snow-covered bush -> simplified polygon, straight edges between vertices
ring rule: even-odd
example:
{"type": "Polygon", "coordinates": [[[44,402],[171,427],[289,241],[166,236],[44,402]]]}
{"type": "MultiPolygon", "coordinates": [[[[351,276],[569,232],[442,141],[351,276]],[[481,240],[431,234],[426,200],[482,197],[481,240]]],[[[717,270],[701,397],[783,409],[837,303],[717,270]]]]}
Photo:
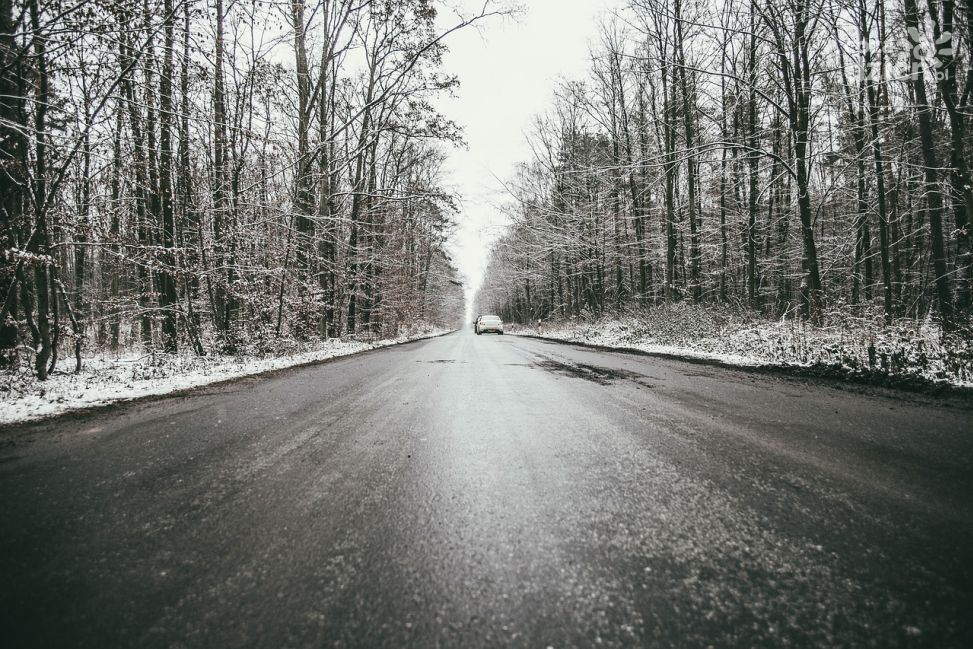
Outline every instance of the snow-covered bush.
{"type": "MultiPolygon", "coordinates": [[[[651,352],[697,357],[749,365],[770,364],[830,367],[849,373],[911,378],[959,384],[973,384],[973,342],[968,335],[944,333],[937,323],[928,318],[921,321],[901,319],[887,325],[879,311],[860,316],[839,307],[828,313],[821,325],[815,326],[796,316],[770,320],[750,310],[724,305],[704,306],[687,303],[677,303],[627,312],[598,319],[553,319],[542,323],[540,334],[549,337],[612,347],[625,347],[651,352]]],[[[524,328],[525,333],[538,333],[535,328],[524,328]]]]}

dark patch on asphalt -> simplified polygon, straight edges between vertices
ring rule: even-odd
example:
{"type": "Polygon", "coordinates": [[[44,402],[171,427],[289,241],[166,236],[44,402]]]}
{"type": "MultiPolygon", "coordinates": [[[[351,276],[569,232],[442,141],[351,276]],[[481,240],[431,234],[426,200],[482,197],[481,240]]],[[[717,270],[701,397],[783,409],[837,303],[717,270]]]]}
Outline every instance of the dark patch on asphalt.
{"type": "Polygon", "coordinates": [[[249,386],[255,384],[258,380],[248,380],[248,377],[241,377],[240,381],[233,384],[241,387],[219,387],[212,389],[207,384],[198,389],[191,392],[187,392],[180,396],[189,397],[214,396],[219,396],[238,393],[244,391],[249,386]]]}
{"type": "MultiPolygon", "coordinates": [[[[456,359],[435,359],[437,360],[421,361],[416,362],[435,364],[448,364],[457,363],[456,359]]],[[[459,361],[460,364],[466,364],[466,361],[459,361]]]]}
{"type": "Polygon", "coordinates": [[[704,378],[717,379],[719,378],[717,374],[709,372],[701,372],[698,371],[694,372],[685,372],[684,375],[690,378],[704,378]]]}
{"type": "MultiPolygon", "coordinates": [[[[685,364],[708,366],[742,374],[746,373],[791,381],[804,382],[810,379],[819,385],[823,385],[865,395],[890,397],[898,399],[906,398],[914,402],[973,410],[973,387],[959,386],[920,376],[903,375],[899,376],[889,375],[877,369],[852,369],[839,365],[816,364],[808,366],[769,364],[748,366],[735,364],[715,359],[694,357],[670,353],[653,352],[627,347],[613,347],[578,341],[568,341],[527,334],[517,334],[522,337],[533,339],[543,344],[570,346],[615,354],[635,355],[667,360],[685,364]]],[[[684,375],[695,376],[682,371],[684,375]]],[[[702,374],[708,378],[712,375],[702,374]]]]}
{"type": "Polygon", "coordinates": [[[549,359],[535,363],[535,366],[553,373],[574,378],[579,378],[603,385],[609,385],[622,380],[629,380],[649,388],[654,387],[645,381],[647,376],[627,370],[609,368],[580,363],[576,364],[569,364],[549,359]]]}

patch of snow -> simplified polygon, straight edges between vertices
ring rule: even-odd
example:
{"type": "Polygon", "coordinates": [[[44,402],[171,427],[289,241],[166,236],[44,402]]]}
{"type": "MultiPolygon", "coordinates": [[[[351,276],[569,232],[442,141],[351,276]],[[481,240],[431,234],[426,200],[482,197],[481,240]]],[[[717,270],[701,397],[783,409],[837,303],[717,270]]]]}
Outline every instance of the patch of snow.
{"type": "Polygon", "coordinates": [[[678,304],[657,307],[634,314],[589,320],[580,318],[543,322],[540,327],[508,327],[509,332],[612,348],[637,350],[649,353],[713,361],[742,366],[781,365],[804,367],[817,366],[839,367],[849,372],[867,372],[888,376],[917,378],[964,387],[973,387],[973,343],[960,337],[946,335],[929,319],[919,322],[905,320],[886,325],[882,318],[854,318],[837,315],[825,326],[813,326],[801,320],[767,320],[749,313],[692,305],[678,304]]]}
{"type": "MultiPolygon", "coordinates": [[[[396,344],[445,334],[451,330],[435,328],[396,338],[364,342],[351,340],[332,339],[318,342],[294,353],[268,357],[250,355],[226,356],[163,355],[159,354],[117,356],[99,355],[84,359],[81,373],[58,370],[42,383],[25,371],[5,376],[6,385],[0,385],[0,426],[37,419],[72,411],[150,396],[162,395],[232,379],[329,359],[396,344]]],[[[74,358],[62,359],[60,367],[74,366],[74,358]]]]}

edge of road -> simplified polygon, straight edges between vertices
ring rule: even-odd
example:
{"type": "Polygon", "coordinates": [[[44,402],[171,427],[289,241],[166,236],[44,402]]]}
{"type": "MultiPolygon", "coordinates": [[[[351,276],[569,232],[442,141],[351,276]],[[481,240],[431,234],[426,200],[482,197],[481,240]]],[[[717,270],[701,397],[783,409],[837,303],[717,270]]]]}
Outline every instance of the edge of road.
{"type": "Polygon", "coordinates": [[[0,450],[15,443],[13,439],[20,433],[32,428],[55,424],[68,418],[81,421],[115,410],[145,403],[192,396],[199,391],[223,388],[233,384],[259,378],[267,378],[293,371],[299,370],[375,353],[397,347],[419,343],[454,334],[461,329],[454,329],[449,331],[392,343],[354,352],[267,370],[229,378],[158,394],[151,394],[93,405],[80,407],[57,413],[10,423],[0,427],[0,450]]]}
{"type": "Polygon", "coordinates": [[[534,339],[554,344],[569,345],[605,352],[630,354],[736,371],[795,380],[811,381],[849,391],[864,393],[883,392],[884,396],[901,397],[903,393],[921,400],[933,400],[938,404],[973,410],[973,387],[958,386],[917,377],[898,377],[876,372],[856,372],[840,366],[818,365],[805,366],[767,363],[759,363],[752,365],[740,365],[721,360],[662,352],[654,352],[628,347],[616,347],[549,337],[532,334],[511,332],[512,336],[534,339]]]}

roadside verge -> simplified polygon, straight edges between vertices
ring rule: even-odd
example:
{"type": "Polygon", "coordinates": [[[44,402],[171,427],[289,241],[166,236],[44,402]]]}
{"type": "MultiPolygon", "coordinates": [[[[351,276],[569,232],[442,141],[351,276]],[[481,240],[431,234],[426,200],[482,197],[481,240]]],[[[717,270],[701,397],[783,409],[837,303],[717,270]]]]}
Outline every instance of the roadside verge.
{"type": "Polygon", "coordinates": [[[561,335],[545,335],[532,330],[524,330],[509,332],[516,336],[541,340],[557,344],[572,345],[600,351],[624,353],[747,372],[785,377],[823,380],[829,384],[845,387],[875,387],[937,397],[944,397],[973,409],[973,385],[959,385],[915,375],[898,375],[885,373],[879,370],[849,368],[839,364],[815,363],[802,364],[794,363],[771,363],[741,356],[709,353],[660,345],[647,345],[639,347],[624,345],[610,345],[590,342],[561,335]]]}
{"type": "Polygon", "coordinates": [[[437,328],[413,335],[368,342],[334,339],[320,342],[291,354],[261,357],[251,356],[203,356],[150,354],[141,356],[99,357],[87,358],[80,373],[57,372],[44,382],[39,382],[27,375],[10,375],[2,379],[7,384],[0,386],[0,427],[51,418],[70,413],[91,410],[124,402],[184,394],[202,386],[212,386],[244,378],[269,374],[282,370],[317,364],[360,353],[445,335],[454,330],[437,328]]]}

